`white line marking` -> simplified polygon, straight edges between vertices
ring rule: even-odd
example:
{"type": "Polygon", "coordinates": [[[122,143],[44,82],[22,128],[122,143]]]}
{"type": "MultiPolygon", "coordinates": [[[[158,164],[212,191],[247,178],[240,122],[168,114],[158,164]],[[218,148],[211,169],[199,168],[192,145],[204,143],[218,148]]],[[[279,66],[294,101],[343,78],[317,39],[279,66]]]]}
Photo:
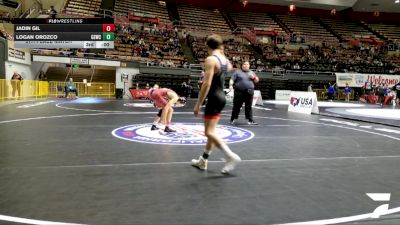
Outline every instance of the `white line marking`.
{"type": "Polygon", "coordinates": [[[38,117],[34,117],[21,119],[9,120],[4,121],[0,121],[0,124],[7,123],[16,122],[25,121],[36,120],[47,119],[60,118],[71,117],[88,116],[106,115],[110,115],[115,114],[117,115],[122,114],[128,114],[124,112],[125,113],[103,113],[85,114],[78,114],[60,115],[56,116],[38,117]]]}
{"type": "Polygon", "coordinates": [[[45,221],[41,220],[27,219],[23,218],[0,215],[0,221],[7,221],[11,222],[28,224],[41,225],[82,225],[84,224],[69,223],[57,222],[45,221]]]}
{"type": "Polygon", "coordinates": [[[389,193],[367,193],[365,194],[373,200],[376,201],[390,201],[390,198],[391,194],[389,193]]]}
{"type": "Polygon", "coordinates": [[[400,138],[398,138],[388,135],[374,132],[370,131],[363,130],[351,127],[347,127],[339,125],[331,124],[316,122],[306,121],[291,119],[287,119],[275,117],[267,117],[259,116],[255,116],[253,117],[269,119],[274,120],[280,120],[296,122],[314,124],[320,124],[328,126],[335,127],[352,130],[358,131],[366,133],[373,134],[385,137],[396,140],[400,141],[400,138]]]}
{"type": "Polygon", "coordinates": [[[400,131],[399,130],[395,130],[386,128],[374,128],[374,130],[376,130],[386,132],[400,134],[400,131]]]}
{"type": "Polygon", "coordinates": [[[267,108],[265,108],[257,106],[252,106],[252,108],[263,110],[268,111],[272,110],[273,109],[267,108]]]}
{"type": "Polygon", "coordinates": [[[360,128],[371,129],[372,129],[372,126],[360,126],[360,128]]]}
{"type": "Polygon", "coordinates": [[[308,127],[306,126],[311,127],[312,127],[325,126],[321,124],[322,125],[261,125],[263,124],[255,125],[244,124],[242,125],[243,124],[238,124],[238,127],[256,127],[254,128],[259,127],[308,127]]]}
{"type": "MultiPolygon", "coordinates": [[[[327,225],[332,224],[345,223],[362,220],[369,219],[373,218],[374,214],[372,213],[366,213],[368,214],[364,214],[346,217],[337,218],[322,220],[318,220],[302,222],[287,223],[283,224],[277,224],[280,225],[327,225]]],[[[398,208],[393,208],[381,213],[380,215],[387,215],[394,214],[400,212],[400,207],[396,207],[398,208]]]]}
{"type": "Polygon", "coordinates": [[[359,126],[359,124],[350,122],[344,121],[333,119],[328,119],[322,118],[318,120],[324,121],[336,123],[344,125],[355,126],[359,126]]]}
{"type": "Polygon", "coordinates": [[[58,103],[57,102],[56,107],[69,110],[85,111],[90,112],[108,112],[108,113],[112,112],[116,112],[120,113],[124,112],[127,113],[131,113],[128,111],[114,111],[100,110],[84,109],[70,108],[72,107],[60,106],[67,103],[58,103]]]}
{"type": "Polygon", "coordinates": [[[29,104],[18,106],[16,107],[19,108],[28,108],[42,105],[47,104],[55,101],[52,100],[50,101],[37,102],[35,103],[29,104]]]}
{"type": "MultiPolygon", "coordinates": [[[[112,112],[121,113],[123,112],[128,113],[132,113],[132,111],[118,111],[102,110],[84,109],[75,108],[63,106],[60,105],[68,104],[68,102],[66,103],[58,103],[57,102],[56,107],[69,110],[85,111],[92,112],[106,112],[110,113],[112,112]]],[[[174,111],[174,114],[193,114],[193,112],[178,112],[174,111]]],[[[158,108],[157,110],[154,106],[154,109],[157,111],[153,112],[156,114],[158,112],[158,108]]],[[[229,111],[223,111],[220,113],[226,113],[229,111]]],[[[182,107],[177,107],[180,108],[182,107]]],[[[139,113],[141,112],[136,112],[139,113]]]]}
{"type": "MultiPolygon", "coordinates": [[[[0,168],[7,169],[47,169],[70,168],[84,168],[107,167],[118,167],[141,166],[166,165],[170,165],[191,164],[187,161],[182,161],[180,162],[168,162],[138,163],[116,164],[110,164],[76,165],[52,166],[25,167],[0,167],[0,168]]],[[[366,156],[344,157],[327,157],[305,158],[294,158],[272,159],[258,159],[242,160],[242,162],[247,163],[271,162],[294,161],[306,161],[310,160],[311,161],[316,160],[314,161],[322,160],[320,161],[327,160],[325,161],[334,160],[343,160],[366,159],[379,159],[396,158],[400,158],[400,155],[388,155],[386,156],[366,156]]],[[[208,161],[208,163],[221,163],[225,161],[208,161]]]]}
{"type": "MultiPolygon", "coordinates": [[[[59,118],[70,117],[89,116],[109,115],[133,115],[152,114],[156,115],[156,112],[105,112],[103,113],[99,113],[79,114],[75,114],[61,115],[55,116],[39,117],[35,117],[20,119],[8,120],[4,121],[0,121],[0,124],[7,123],[25,121],[35,120],[48,119],[59,118]]],[[[180,112],[174,112],[177,114],[186,114],[188,113],[180,112]]]]}

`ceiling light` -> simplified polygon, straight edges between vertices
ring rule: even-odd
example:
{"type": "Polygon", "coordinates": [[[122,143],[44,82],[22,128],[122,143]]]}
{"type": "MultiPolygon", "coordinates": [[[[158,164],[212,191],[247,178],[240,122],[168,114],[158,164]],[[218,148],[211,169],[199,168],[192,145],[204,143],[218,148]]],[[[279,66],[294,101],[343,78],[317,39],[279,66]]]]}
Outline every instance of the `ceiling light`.
{"type": "Polygon", "coordinates": [[[396,5],[398,3],[400,3],[400,0],[395,0],[396,5]]]}

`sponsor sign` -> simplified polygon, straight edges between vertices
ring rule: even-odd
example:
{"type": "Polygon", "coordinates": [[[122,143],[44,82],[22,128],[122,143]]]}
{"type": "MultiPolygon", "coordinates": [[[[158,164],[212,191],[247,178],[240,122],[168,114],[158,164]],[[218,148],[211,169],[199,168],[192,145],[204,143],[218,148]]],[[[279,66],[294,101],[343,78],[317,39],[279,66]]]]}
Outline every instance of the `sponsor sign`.
{"type": "Polygon", "coordinates": [[[79,64],[77,65],[82,64],[89,64],[89,59],[81,58],[71,58],[71,64],[79,64]]]}
{"type": "Polygon", "coordinates": [[[313,113],[315,114],[319,114],[319,110],[317,101],[317,97],[315,92],[298,92],[292,91],[290,97],[290,101],[288,109],[289,112],[294,112],[298,113],[309,114],[313,113]]]}
{"type": "Polygon", "coordinates": [[[382,84],[388,84],[388,87],[392,87],[400,81],[400,77],[399,75],[395,75],[373,74],[365,74],[345,73],[336,73],[336,82],[339,88],[340,87],[345,87],[347,82],[350,88],[351,87],[360,87],[364,86],[367,81],[371,82],[373,86],[374,85],[382,84]]]}

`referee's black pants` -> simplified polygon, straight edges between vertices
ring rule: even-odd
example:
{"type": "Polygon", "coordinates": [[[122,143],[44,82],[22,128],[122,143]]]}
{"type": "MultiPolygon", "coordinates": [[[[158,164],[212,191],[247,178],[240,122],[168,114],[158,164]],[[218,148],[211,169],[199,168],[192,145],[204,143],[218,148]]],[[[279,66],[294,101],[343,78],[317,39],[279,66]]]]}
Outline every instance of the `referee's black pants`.
{"type": "Polygon", "coordinates": [[[253,121],[252,109],[252,105],[253,99],[254,91],[252,91],[253,93],[249,93],[247,90],[243,91],[235,89],[234,91],[233,108],[231,116],[231,121],[238,118],[240,111],[240,110],[244,102],[245,104],[245,116],[247,120],[252,121],[253,121]]]}

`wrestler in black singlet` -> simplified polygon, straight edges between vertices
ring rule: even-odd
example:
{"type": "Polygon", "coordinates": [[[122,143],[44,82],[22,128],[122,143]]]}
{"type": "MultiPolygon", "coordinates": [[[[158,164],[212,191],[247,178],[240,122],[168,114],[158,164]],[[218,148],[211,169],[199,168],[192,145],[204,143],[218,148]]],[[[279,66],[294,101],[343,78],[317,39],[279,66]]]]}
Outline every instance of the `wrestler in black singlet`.
{"type": "Polygon", "coordinates": [[[227,73],[228,67],[228,63],[224,64],[222,64],[221,59],[214,55],[212,55],[218,59],[220,66],[219,72],[214,74],[211,85],[210,89],[207,96],[207,101],[205,109],[205,116],[216,116],[220,114],[226,103],[224,88],[225,77],[227,73]]]}

